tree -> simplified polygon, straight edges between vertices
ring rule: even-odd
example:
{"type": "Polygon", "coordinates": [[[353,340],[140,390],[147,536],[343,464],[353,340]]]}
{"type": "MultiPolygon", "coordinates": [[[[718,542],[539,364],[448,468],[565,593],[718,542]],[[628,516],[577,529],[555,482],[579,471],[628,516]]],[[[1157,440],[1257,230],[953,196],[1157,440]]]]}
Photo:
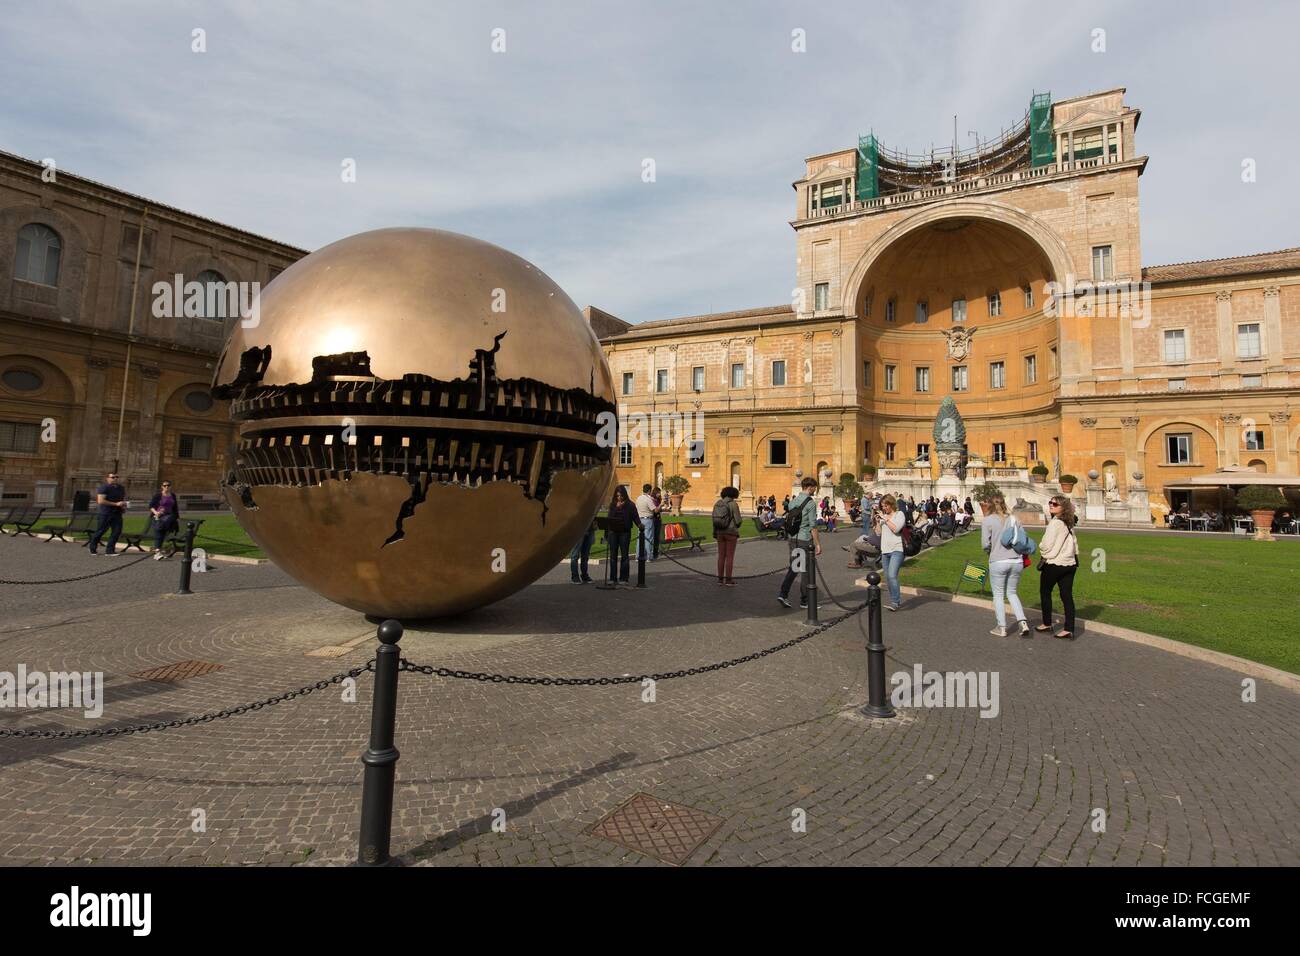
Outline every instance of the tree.
{"type": "Polygon", "coordinates": [[[863,493],[863,488],[852,473],[843,473],[834,489],[835,496],[844,501],[860,500],[863,493]]]}

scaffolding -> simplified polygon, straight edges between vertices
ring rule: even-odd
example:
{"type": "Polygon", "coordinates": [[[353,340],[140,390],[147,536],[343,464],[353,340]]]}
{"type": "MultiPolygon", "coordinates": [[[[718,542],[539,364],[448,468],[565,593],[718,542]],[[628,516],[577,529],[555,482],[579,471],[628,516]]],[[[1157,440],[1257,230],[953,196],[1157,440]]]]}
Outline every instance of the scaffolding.
{"type": "Polygon", "coordinates": [[[858,201],[877,198],[880,194],[878,172],[878,144],[873,132],[865,136],[859,136],[857,157],[856,194],[854,198],[858,201]]]}
{"type": "Polygon", "coordinates": [[[1036,167],[1052,164],[1055,160],[1055,148],[1052,125],[1051,91],[1042,93],[1036,93],[1032,96],[1029,114],[1029,120],[1031,131],[1031,166],[1036,167]]]}

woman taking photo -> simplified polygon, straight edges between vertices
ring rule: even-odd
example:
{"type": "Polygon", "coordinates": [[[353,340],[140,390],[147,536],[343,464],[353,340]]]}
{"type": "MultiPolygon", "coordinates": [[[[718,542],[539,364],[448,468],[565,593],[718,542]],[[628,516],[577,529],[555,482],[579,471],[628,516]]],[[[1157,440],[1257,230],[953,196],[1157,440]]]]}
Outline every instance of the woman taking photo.
{"type": "Polygon", "coordinates": [[[880,545],[881,559],[885,573],[891,602],[885,606],[892,611],[898,611],[901,605],[901,590],[899,575],[904,557],[902,537],[901,536],[905,521],[903,514],[897,510],[895,499],[890,495],[886,495],[881,500],[878,513],[873,520],[873,529],[880,537],[880,545]]]}
{"type": "Polygon", "coordinates": [[[609,578],[611,584],[630,583],[630,542],[632,529],[638,525],[638,515],[635,507],[629,499],[625,486],[618,486],[615,491],[607,513],[608,517],[607,533],[608,559],[610,563],[609,578]]]}
{"type": "Polygon", "coordinates": [[[1052,590],[1058,587],[1064,610],[1063,627],[1054,634],[1056,638],[1074,640],[1075,608],[1072,590],[1077,564],[1078,545],[1073,530],[1077,520],[1072,501],[1065,495],[1055,495],[1049,502],[1049,523],[1039,546],[1040,595],[1043,623],[1034,629],[1039,632],[1050,632],[1053,627],[1052,590]]]}
{"type": "Polygon", "coordinates": [[[1008,513],[1004,495],[998,494],[988,499],[989,510],[981,522],[981,543],[989,558],[989,574],[992,590],[996,627],[989,633],[1001,637],[1008,636],[1004,602],[1009,601],[1016,619],[1021,637],[1032,637],[1023,606],[1018,596],[1018,583],[1025,566],[1024,558],[1008,545],[1002,543],[1003,534],[1015,521],[1008,513]]]}

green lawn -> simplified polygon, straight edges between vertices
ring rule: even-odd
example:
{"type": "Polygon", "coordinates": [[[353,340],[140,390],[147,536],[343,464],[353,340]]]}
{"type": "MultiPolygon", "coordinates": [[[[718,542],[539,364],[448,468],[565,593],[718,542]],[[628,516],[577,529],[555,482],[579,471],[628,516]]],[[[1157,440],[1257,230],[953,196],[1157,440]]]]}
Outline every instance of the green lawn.
{"type": "MultiPolygon", "coordinates": [[[[1300,674],[1300,550],[1296,543],[1218,539],[1173,533],[1163,536],[1085,530],[1079,533],[1080,565],[1073,587],[1078,617],[1135,629],[1242,657],[1300,674]]],[[[977,530],[950,543],[927,551],[905,566],[901,580],[905,584],[951,591],[966,561],[987,566],[977,530]]],[[[1025,606],[1038,608],[1039,574],[1032,565],[1021,577],[1019,593],[1025,606]]],[[[961,592],[971,594],[974,586],[966,582],[961,592]]],[[[1059,595],[1054,602],[1060,615],[1059,595]]]]}

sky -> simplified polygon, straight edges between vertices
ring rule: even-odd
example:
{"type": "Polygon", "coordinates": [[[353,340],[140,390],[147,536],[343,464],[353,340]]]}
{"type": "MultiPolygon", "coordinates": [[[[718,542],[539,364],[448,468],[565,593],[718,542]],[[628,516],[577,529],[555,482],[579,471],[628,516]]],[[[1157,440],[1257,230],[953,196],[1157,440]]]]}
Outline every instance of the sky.
{"type": "Polygon", "coordinates": [[[793,189],[807,156],[851,147],[870,129],[890,148],[921,151],[950,142],[955,114],[962,147],[1022,120],[1032,92],[1047,90],[1056,100],[1123,85],[1128,105],[1142,109],[1137,147],[1151,159],[1141,183],[1143,263],[1149,265],[1300,247],[1296,90],[1300,88],[1300,3],[936,2],[600,2],[383,0],[300,2],[75,2],[2,0],[0,22],[0,148],[213,219],[310,250],[367,229],[402,225],[450,229],[496,243],[536,263],[581,305],[592,304],[632,322],[789,302],[795,274],[793,189]],[[1254,159],[1255,182],[1241,181],[1245,159],[1254,159]],[[804,31],[806,50],[792,50],[794,30],[804,31]],[[355,182],[344,182],[344,161],[355,162],[355,182]],[[643,181],[644,160],[654,160],[654,181],[643,181]],[[205,52],[195,52],[194,30],[202,30],[205,52]]]}

